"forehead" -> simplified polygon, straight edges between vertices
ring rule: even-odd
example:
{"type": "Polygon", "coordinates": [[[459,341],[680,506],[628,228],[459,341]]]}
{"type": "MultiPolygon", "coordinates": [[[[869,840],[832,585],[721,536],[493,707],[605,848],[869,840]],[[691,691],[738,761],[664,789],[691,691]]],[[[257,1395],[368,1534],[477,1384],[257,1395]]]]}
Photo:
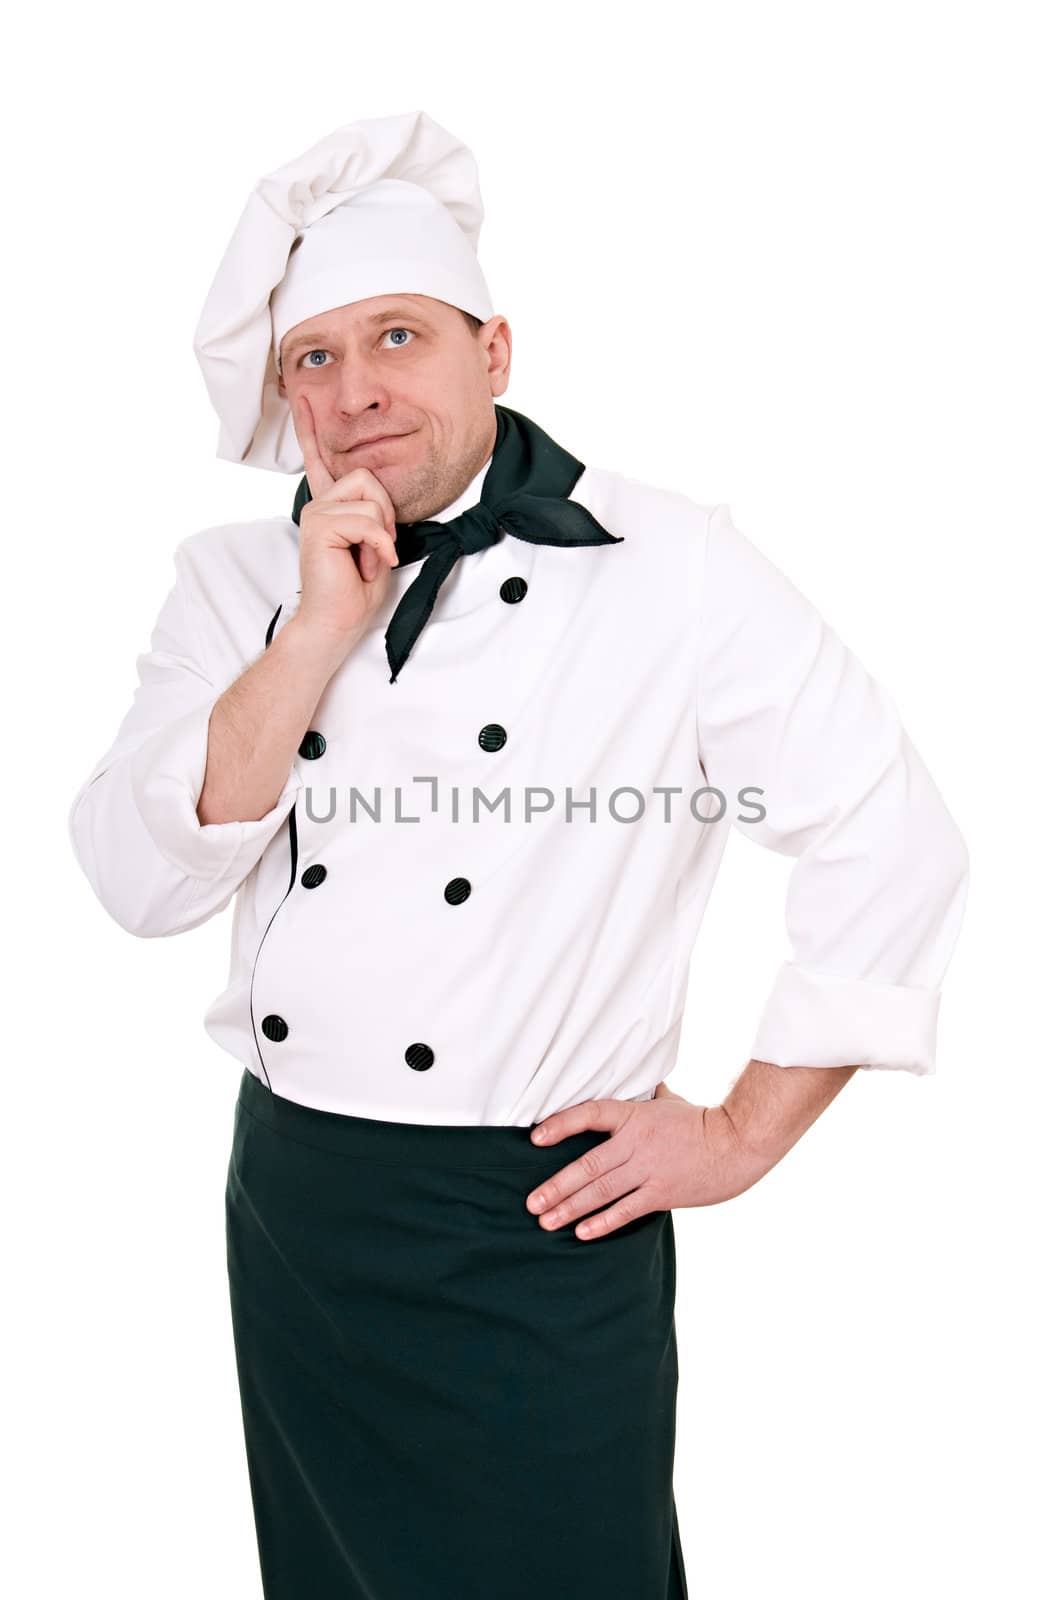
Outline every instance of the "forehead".
{"type": "Polygon", "coordinates": [[[303,321],[288,331],[281,344],[285,351],[305,339],[333,334],[346,329],[371,328],[398,315],[416,316],[425,319],[437,320],[443,309],[441,301],[419,294],[393,294],[360,300],[316,315],[303,321]]]}

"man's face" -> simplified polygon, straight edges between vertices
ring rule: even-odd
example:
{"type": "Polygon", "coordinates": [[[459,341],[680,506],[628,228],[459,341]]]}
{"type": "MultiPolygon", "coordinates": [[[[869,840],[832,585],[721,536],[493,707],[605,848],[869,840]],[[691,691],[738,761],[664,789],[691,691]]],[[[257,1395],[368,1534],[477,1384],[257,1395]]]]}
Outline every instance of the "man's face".
{"type": "Polygon", "coordinates": [[[369,469],[390,494],[399,523],[429,519],[457,498],[490,456],[497,435],[493,401],[507,389],[511,352],[511,331],[503,316],[493,317],[474,334],[459,309],[443,301],[418,294],[397,294],[364,299],[309,318],[289,330],[282,341],[280,391],[294,407],[297,395],[304,393],[312,409],[319,447],[329,471],[337,479],[361,465],[369,469]],[[378,435],[402,436],[366,443],[378,435]]]}

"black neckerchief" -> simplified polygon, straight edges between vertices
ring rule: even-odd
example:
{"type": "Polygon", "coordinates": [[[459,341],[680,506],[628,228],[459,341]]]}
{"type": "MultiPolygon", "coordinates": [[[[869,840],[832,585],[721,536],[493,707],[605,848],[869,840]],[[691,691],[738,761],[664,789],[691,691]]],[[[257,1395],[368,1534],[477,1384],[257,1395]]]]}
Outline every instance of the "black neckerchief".
{"type": "MultiPolygon", "coordinates": [[[[521,413],[496,404],[496,441],[479,502],[448,522],[424,521],[396,525],[396,549],[400,567],[427,557],[424,567],[402,597],[384,634],[392,684],[429,617],[441,586],[461,555],[482,551],[506,534],[537,544],[584,546],[622,542],[622,537],[609,534],[586,508],[568,498],[585,466],[521,413]]],[[[313,498],[305,475],[295,494],[292,518],[298,525],[303,507],[313,498]]]]}

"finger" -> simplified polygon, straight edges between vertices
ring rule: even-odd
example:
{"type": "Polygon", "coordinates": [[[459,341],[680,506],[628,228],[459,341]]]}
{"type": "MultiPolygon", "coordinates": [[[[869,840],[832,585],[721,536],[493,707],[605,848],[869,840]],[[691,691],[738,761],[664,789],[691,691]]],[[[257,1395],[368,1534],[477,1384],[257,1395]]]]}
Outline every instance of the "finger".
{"type": "Polygon", "coordinates": [[[368,498],[380,507],[383,522],[394,538],[396,532],[396,521],[393,503],[384,487],[367,468],[357,467],[338,478],[333,477],[321,455],[317,440],[315,419],[308,398],[304,395],[297,395],[292,414],[298,440],[303,451],[305,471],[313,499],[317,502],[368,498]]]}
{"type": "Polygon", "coordinates": [[[639,1217],[664,1208],[659,1197],[645,1182],[641,1187],[625,1195],[618,1203],[595,1215],[580,1221],[573,1232],[581,1239],[597,1238],[612,1232],[639,1217]]]}
{"type": "Polygon", "coordinates": [[[368,517],[359,525],[346,531],[341,524],[338,529],[341,536],[349,541],[350,554],[355,561],[360,574],[367,582],[371,582],[382,568],[390,570],[398,565],[398,558],[394,540],[385,529],[379,529],[373,524],[374,532],[363,531],[365,521],[370,521],[368,517]]]}
{"type": "Polygon", "coordinates": [[[369,506],[376,510],[375,502],[366,503],[367,508],[364,512],[349,510],[347,502],[334,501],[318,508],[328,511],[330,520],[326,525],[329,533],[348,544],[353,550],[360,545],[371,545],[378,551],[382,560],[389,568],[398,564],[395,538],[386,527],[381,527],[369,506]]]}
{"type": "Polygon", "coordinates": [[[526,1207],[536,1213],[542,1213],[623,1165],[631,1157],[631,1150],[624,1148],[632,1141],[625,1141],[623,1146],[615,1139],[607,1139],[597,1144],[539,1185],[527,1196],[526,1207]]]}
{"type": "Polygon", "coordinates": [[[547,1144],[575,1133],[588,1130],[611,1129],[617,1125],[617,1116],[624,1103],[613,1100],[588,1100],[550,1116],[533,1128],[530,1137],[537,1144],[547,1144]]]}
{"type": "Polygon", "coordinates": [[[321,456],[317,441],[315,420],[308,398],[302,394],[297,394],[292,412],[296,434],[303,454],[304,466],[312,496],[320,501],[336,483],[321,456]]]}
{"type": "Polygon", "coordinates": [[[375,577],[381,566],[390,570],[398,564],[398,559],[393,547],[383,536],[381,539],[368,539],[352,544],[351,551],[357,562],[361,573],[369,582],[375,577]]]}
{"type": "Polygon", "coordinates": [[[316,511],[338,520],[339,525],[346,525],[351,517],[363,517],[379,526],[393,542],[396,537],[394,515],[386,490],[363,469],[356,469],[361,478],[358,482],[354,473],[337,480],[325,499],[314,503],[316,511]]]}
{"type": "Polygon", "coordinates": [[[396,530],[396,521],[394,507],[387,490],[368,468],[356,467],[336,480],[325,498],[333,502],[348,500],[370,500],[380,508],[383,523],[394,537],[396,530]]]}
{"type": "Polygon", "coordinates": [[[364,542],[358,545],[352,545],[351,550],[356,562],[360,575],[365,582],[372,582],[376,577],[380,569],[382,558],[377,548],[371,542],[364,542]]]}
{"type": "Polygon", "coordinates": [[[606,1205],[637,1186],[642,1178],[633,1166],[630,1155],[600,1173],[591,1182],[561,1187],[557,1198],[539,1216],[540,1225],[553,1230],[606,1205]]]}

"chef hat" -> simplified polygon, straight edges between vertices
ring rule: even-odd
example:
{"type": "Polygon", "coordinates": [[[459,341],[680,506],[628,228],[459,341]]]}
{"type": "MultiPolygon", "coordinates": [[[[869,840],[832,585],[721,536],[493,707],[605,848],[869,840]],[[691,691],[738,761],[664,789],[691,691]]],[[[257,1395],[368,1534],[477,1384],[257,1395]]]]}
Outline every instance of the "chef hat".
{"type": "Polygon", "coordinates": [[[210,287],[195,333],[194,350],[221,425],[217,453],[223,459],[286,473],[302,471],[303,461],[288,402],[278,388],[280,343],[288,329],[314,315],[370,297],[400,293],[430,295],[487,321],[494,313],[476,251],[483,214],[475,161],[469,148],[422,111],[350,122],[255,184],[210,287]]]}

